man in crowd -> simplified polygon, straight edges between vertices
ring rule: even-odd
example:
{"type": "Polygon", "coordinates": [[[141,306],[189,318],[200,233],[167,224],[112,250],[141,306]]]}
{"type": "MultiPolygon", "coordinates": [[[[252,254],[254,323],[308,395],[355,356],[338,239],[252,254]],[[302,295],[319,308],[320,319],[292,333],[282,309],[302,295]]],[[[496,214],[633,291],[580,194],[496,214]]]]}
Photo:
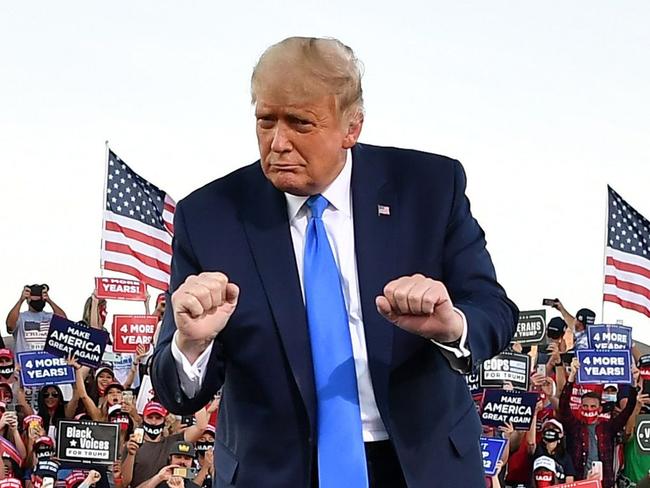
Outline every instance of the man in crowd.
{"type": "Polygon", "coordinates": [[[561,315],[571,331],[573,332],[573,343],[575,349],[587,349],[589,346],[587,332],[587,326],[595,324],[595,312],[587,308],[582,308],[577,312],[575,317],[568,312],[560,300],[559,299],[554,302],[553,307],[560,311],[561,315]]]}
{"type": "Polygon", "coordinates": [[[48,285],[31,285],[23,288],[20,298],[10,311],[6,319],[7,331],[14,336],[15,342],[14,353],[39,350],[43,349],[49,328],[49,324],[53,314],[66,318],[65,312],[50,298],[48,285]],[[23,302],[27,302],[28,310],[19,312],[23,302]],[[49,304],[53,312],[44,311],[45,306],[49,304]]]}
{"type": "Polygon", "coordinates": [[[123,485],[136,487],[145,481],[153,477],[164,466],[168,464],[168,456],[171,446],[180,441],[192,443],[199,439],[207,427],[210,413],[203,407],[196,414],[196,424],[185,429],[181,432],[169,435],[165,431],[165,419],[168,413],[166,409],[159,403],[152,401],[145,406],[143,413],[143,419],[144,439],[141,445],[134,440],[134,435],[131,435],[126,447],[126,452],[122,452],[122,473],[123,485]]]}
{"type": "Polygon", "coordinates": [[[223,402],[215,446],[216,486],[304,487],[318,483],[321,488],[344,486],[439,487],[478,486],[484,482],[479,444],[480,422],[461,374],[506,348],[516,328],[517,309],[498,284],[481,228],[472,216],[465,193],[465,173],[457,160],[416,151],[357,144],[364,120],[360,65],[352,50],[337,40],[293,37],[268,48],[254,69],[251,83],[260,160],[200,189],[177,205],[170,289],[172,293],[153,361],[152,380],[160,400],[176,414],[190,413],[207,402],[223,383],[223,402]]]}
{"type": "Polygon", "coordinates": [[[136,487],[137,488],[200,488],[192,479],[194,474],[193,465],[196,451],[193,445],[185,441],[179,441],[174,443],[169,451],[168,461],[168,465],[164,467],[153,477],[136,487]]]}
{"type": "Polygon", "coordinates": [[[568,378],[560,397],[559,410],[560,420],[565,427],[567,444],[576,472],[578,480],[589,479],[594,461],[602,463],[603,488],[614,488],[614,468],[613,459],[616,435],[624,428],[636,405],[637,392],[636,388],[630,388],[625,406],[619,414],[606,421],[600,417],[602,410],[600,393],[590,392],[584,393],[581,398],[580,419],[571,412],[570,403],[570,396],[580,363],[574,358],[568,378]]]}

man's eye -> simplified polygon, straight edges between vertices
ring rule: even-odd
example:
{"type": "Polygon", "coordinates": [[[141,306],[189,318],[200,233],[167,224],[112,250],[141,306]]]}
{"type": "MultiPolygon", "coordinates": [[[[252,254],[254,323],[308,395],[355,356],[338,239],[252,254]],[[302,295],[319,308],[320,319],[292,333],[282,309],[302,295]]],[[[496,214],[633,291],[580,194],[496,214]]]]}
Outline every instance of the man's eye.
{"type": "Polygon", "coordinates": [[[257,121],[258,125],[262,128],[269,128],[273,127],[274,123],[273,119],[269,118],[261,117],[257,119],[257,121]]]}

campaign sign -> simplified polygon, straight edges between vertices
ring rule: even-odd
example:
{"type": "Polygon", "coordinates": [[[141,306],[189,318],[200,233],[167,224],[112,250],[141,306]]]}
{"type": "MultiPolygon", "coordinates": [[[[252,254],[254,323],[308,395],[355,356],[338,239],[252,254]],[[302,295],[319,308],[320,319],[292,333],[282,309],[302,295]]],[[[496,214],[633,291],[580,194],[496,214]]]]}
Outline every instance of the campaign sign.
{"type": "Polygon", "coordinates": [[[473,397],[481,394],[483,390],[480,384],[480,377],[479,372],[470,372],[472,373],[467,373],[463,375],[467,384],[470,393],[473,397]]]}
{"type": "Polygon", "coordinates": [[[149,375],[144,375],[141,384],[140,388],[136,402],[136,411],[141,415],[143,414],[144,408],[146,404],[154,398],[155,394],[152,384],[151,379],[149,375]]]}
{"type": "Polygon", "coordinates": [[[532,422],[536,404],[538,397],[538,393],[534,392],[495,390],[485,390],[481,414],[481,420],[483,425],[496,427],[505,425],[509,421],[516,430],[528,430],[532,422]]]}
{"type": "Polygon", "coordinates": [[[148,315],[113,315],[113,321],[112,328],[114,340],[113,350],[116,352],[135,353],[138,345],[142,345],[148,350],[152,342],[158,320],[158,316],[148,315]]]}
{"type": "Polygon", "coordinates": [[[507,442],[505,439],[497,438],[480,437],[480,441],[484,471],[486,476],[493,476],[496,472],[497,467],[496,466],[502,455],[505,446],[507,442]]]}
{"type": "Polygon", "coordinates": [[[608,383],[625,384],[632,384],[631,361],[630,350],[612,350],[600,351],[585,349],[578,349],[576,352],[580,366],[578,370],[578,382],[582,384],[604,384],[608,383]]]}
{"type": "Polygon", "coordinates": [[[95,279],[95,294],[97,298],[104,299],[113,299],[137,301],[144,301],[146,298],[146,288],[145,284],[137,280],[99,277],[95,279]]]}
{"type": "Polygon", "coordinates": [[[546,331],[546,310],[535,310],[531,311],[520,311],[517,325],[517,329],[513,337],[512,342],[518,342],[522,344],[537,344],[543,341],[546,331]]]}
{"type": "Polygon", "coordinates": [[[630,350],[632,345],[632,328],[621,325],[612,325],[601,324],[588,326],[587,331],[588,336],[589,348],[595,350],[630,350]]]}
{"type": "Polygon", "coordinates": [[[598,480],[585,480],[581,481],[573,482],[565,484],[555,485],[554,484],[554,488],[602,488],[602,483],[598,480]]]}
{"type": "Polygon", "coordinates": [[[530,358],[528,355],[508,352],[504,352],[482,363],[480,369],[480,386],[484,388],[502,388],[505,382],[511,382],[514,388],[528,391],[529,383],[530,358]]]}
{"type": "Polygon", "coordinates": [[[75,379],[74,369],[70,366],[68,366],[65,358],[54,356],[46,352],[40,351],[35,352],[23,352],[17,354],[20,371],[21,382],[24,387],[33,387],[47,385],[74,383],[75,379]]]}
{"type": "Polygon", "coordinates": [[[54,315],[52,318],[44,350],[54,355],[66,358],[73,354],[80,364],[95,368],[101,363],[105,347],[109,337],[106,331],[88,327],[82,324],[78,324],[58,316],[54,315]]]}
{"type": "Polygon", "coordinates": [[[637,418],[637,423],[635,432],[636,434],[637,444],[640,451],[645,452],[650,452],[650,415],[639,415],[637,418]]]}
{"type": "Polygon", "coordinates": [[[105,464],[109,465],[117,460],[119,432],[120,426],[116,423],[106,423],[82,421],[60,420],[57,432],[57,456],[59,460],[66,462],[75,462],[105,464]]]}

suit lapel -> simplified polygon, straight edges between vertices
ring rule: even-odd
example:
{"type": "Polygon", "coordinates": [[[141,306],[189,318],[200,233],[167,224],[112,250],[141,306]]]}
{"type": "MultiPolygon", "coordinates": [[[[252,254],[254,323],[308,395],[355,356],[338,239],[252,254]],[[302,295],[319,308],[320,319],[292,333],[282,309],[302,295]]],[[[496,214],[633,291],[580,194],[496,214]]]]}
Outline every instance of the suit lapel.
{"type": "Polygon", "coordinates": [[[257,268],[295,381],[307,410],[310,423],[311,433],[315,431],[316,402],[310,342],[303,300],[287,215],[286,200],[283,193],[274,188],[266,179],[260,171],[256,184],[252,185],[243,205],[244,225],[257,268]]]}
{"type": "Polygon", "coordinates": [[[358,143],[353,149],[352,188],[353,213],[355,232],[355,245],[360,293],[370,372],[377,403],[383,418],[387,419],[388,391],[388,383],[391,361],[394,326],[384,319],[376,310],[375,297],[382,293],[383,287],[391,280],[395,278],[397,256],[394,251],[394,245],[399,214],[399,202],[383,161],[369,158],[367,149],[358,143]]]}

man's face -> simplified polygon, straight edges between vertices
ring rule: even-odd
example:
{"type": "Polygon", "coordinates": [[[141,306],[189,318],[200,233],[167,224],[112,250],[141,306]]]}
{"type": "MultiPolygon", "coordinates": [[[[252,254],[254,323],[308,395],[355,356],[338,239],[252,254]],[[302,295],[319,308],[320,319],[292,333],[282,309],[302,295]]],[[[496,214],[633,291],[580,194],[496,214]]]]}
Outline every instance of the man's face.
{"type": "Polygon", "coordinates": [[[165,421],[164,417],[157,413],[152,413],[145,416],[144,415],[144,419],[148,424],[153,425],[162,425],[165,421]]]}
{"type": "Polygon", "coordinates": [[[590,412],[593,411],[598,411],[601,407],[601,403],[599,399],[591,398],[583,398],[581,401],[582,410],[590,412]]]}
{"type": "Polygon", "coordinates": [[[171,463],[169,464],[177,465],[181,467],[191,468],[192,464],[193,458],[188,456],[175,454],[172,454],[170,459],[171,463]]]}
{"type": "Polygon", "coordinates": [[[0,357],[0,367],[11,366],[9,365],[13,364],[13,359],[8,357],[0,357]]]}
{"type": "Polygon", "coordinates": [[[344,166],[347,149],[351,148],[358,139],[362,123],[361,118],[353,124],[342,122],[336,110],[335,99],[333,95],[322,96],[313,100],[304,100],[299,97],[294,96],[291,89],[268,89],[258,93],[256,107],[256,129],[263,173],[275,187],[282,191],[297,195],[305,196],[319,193],[326,189],[336,177],[344,166]]]}

